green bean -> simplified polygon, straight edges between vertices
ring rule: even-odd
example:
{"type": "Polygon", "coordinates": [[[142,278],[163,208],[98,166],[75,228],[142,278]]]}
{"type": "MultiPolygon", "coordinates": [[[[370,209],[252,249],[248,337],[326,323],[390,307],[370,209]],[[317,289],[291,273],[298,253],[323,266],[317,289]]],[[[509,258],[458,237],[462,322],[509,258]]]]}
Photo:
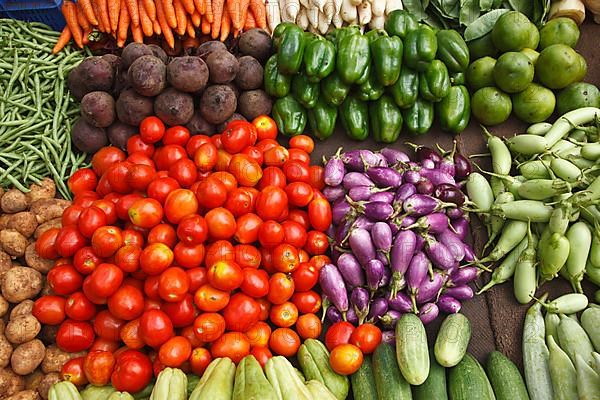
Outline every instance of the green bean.
{"type": "Polygon", "coordinates": [[[556,338],[558,337],[557,334],[558,325],[560,324],[560,318],[558,314],[547,312],[544,319],[545,323],[545,331],[546,339],[547,341],[549,336],[552,336],[556,338]]]}
{"type": "Polygon", "coordinates": [[[577,399],[577,373],[575,367],[567,355],[558,345],[552,336],[548,336],[547,339],[549,351],[549,367],[553,390],[554,395],[553,399],[558,400],[566,400],[577,399]]]}
{"type": "MultiPolygon", "coordinates": [[[[525,318],[523,333],[523,362],[525,379],[531,400],[548,400],[553,398],[553,393],[552,384],[549,367],[549,351],[544,338],[545,332],[544,323],[544,319],[541,312],[542,304],[536,303],[528,309],[525,318]]],[[[546,294],[540,300],[545,300],[546,294]]]]}
{"type": "Polygon", "coordinates": [[[593,107],[584,107],[568,112],[562,116],[553,124],[552,128],[548,131],[544,137],[549,147],[552,147],[557,142],[568,134],[574,126],[583,125],[593,122],[600,116],[600,109],[593,107]]]}
{"type": "Polygon", "coordinates": [[[528,127],[526,133],[532,135],[544,135],[551,129],[552,125],[552,124],[545,122],[539,122],[541,123],[536,123],[528,127]]]}
{"type": "Polygon", "coordinates": [[[514,274],[517,263],[523,251],[527,248],[528,242],[528,238],[524,238],[503,260],[502,263],[493,270],[490,281],[477,292],[478,295],[488,290],[494,286],[508,281],[514,274]]]}

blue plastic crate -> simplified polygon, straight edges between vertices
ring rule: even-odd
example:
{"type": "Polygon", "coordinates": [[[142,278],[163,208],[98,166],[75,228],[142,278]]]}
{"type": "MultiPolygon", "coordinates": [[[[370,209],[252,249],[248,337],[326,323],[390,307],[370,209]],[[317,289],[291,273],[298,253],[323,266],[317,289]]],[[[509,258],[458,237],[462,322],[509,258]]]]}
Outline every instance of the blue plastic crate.
{"type": "Polygon", "coordinates": [[[27,1],[21,0],[0,0],[0,16],[4,17],[26,21],[35,21],[43,23],[58,31],[62,31],[66,23],[60,9],[62,1],[58,0],[27,1]]]}

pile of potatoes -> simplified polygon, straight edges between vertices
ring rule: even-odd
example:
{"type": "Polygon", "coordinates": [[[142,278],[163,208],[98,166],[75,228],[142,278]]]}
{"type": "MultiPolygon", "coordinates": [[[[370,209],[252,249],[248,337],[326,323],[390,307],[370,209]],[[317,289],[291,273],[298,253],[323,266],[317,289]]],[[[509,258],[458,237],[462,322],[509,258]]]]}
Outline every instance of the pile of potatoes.
{"type": "Polygon", "coordinates": [[[70,201],[55,198],[56,190],[54,182],[50,179],[44,179],[41,183],[32,185],[29,192],[24,193],[16,189],[4,190],[0,189],[0,380],[0,400],[33,400],[47,397],[47,393],[51,385],[60,380],[59,373],[64,363],[76,356],[62,351],[53,345],[55,333],[52,327],[42,327],[40,323],[32,314],[33,301],[41,294],[49,293],[50,289],[46,284],[45,276],[53,265],[52,261],[41,259],[35,249],[35,240],[47,229],[61,226],[61,217],[64,209],[70,205],[70,201]]]}
{"type": "Polygon", "coordinates": [[[262,114],[270,114],[272,101],[263,89],[263,64],[272,53],[272,39],[264,30],[252,29],[242,34],[237,44],[238,56],[229,51],[223,42],[207,41],[195,48],[187,49],[187,55],[169,58],[160,46],[132,43],[123,49],[121,56],[111,54],[89,57],[69,73],[68,86],[74,97],[81,101],[81,117],[72,128],[72,141],[79,150],[88,153],[93,153],[109,143],[125,150],[127,138],[137,133],[137,127],[146,116],[157,115],[167,126],[185,125],[192,134],[211,134],[222,131],[227,122],[237,119],[251,120],[262,114]]]}

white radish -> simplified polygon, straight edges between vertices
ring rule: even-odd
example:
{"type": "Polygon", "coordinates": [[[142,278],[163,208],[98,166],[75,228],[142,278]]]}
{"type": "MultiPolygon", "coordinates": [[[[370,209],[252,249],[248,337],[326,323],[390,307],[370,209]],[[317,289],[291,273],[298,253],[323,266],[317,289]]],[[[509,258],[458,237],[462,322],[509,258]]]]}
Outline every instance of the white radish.
{"type": "Polygon", "coordinates": [[[308,0],[300,0],[300,3],[303,8],[309,8],[310,6],[310,1],[308,0]]]}
{"type": "Polygon", "coordinates": [[[315,4],[310,0],[310,5],[308,9],[307,10],[307,16],[310,26],[311,26],[318,29],[319,17],[319,11],[315,4]]]}
{"type": "Polygon", "coordinates": [[[403,8],[402,0],[386,0],[385,15],[389,15],[392,11],[398,10],[402,10],[403,8]]]}
{"type": "Polygon", "coordinates": [[[266,0],[266,7],[265,7],[267,19],[267,24],[270,31],[273,32],[276,27],[281,21],[281,17],[279,5],[277,0],[266,0]]]}
{"type": "Polygon", "coordinates": [[[385,19],[385,17],[383,16],[373,16],[369,24],[369,27],[372,29],[384,29],[385,19]]]}
{"type": "Polygon", "coordinates": [[[351,4],[355,6],[359,6],[362,2],[364,0],[351,0],[351,4]]]}
{"type": "Polygon", "coordinates": [[[372,17],[371,9],[371,5],[372,4],[367,1],[363,1],[360,6],[357,7],[358,11],[358,17],[359,25],[363,26],[368,24],[371,21],[372,17]]]}
{"type": "Polygon", "coordinates": [[[310,27],[309,25],[308,32],[315,34],[320,34],[317,27],[315,27],[311,25],[310,27]]]}
{"type": "Polygon", "coordinates": [[[309,26],[309,22],[307,14],[307,9],[303,7],[302,7],[297,17],[296,22],[299,27],[305,31],[307,30],[309,26]]]}
{"type": "Polygon", "coordinates": [[[342,0],[342,3],[341,16],[343,20],[344,21],[350,24],[356,23],[358,18],[356,6],[352,5],[351,0],[342,0]]]}
{"type": "Polygon", "coordinates": [[[326,4],[326,0],[312,0],[315,5],[319,10],[319,11],[323,12],[325,4],[326,4]]]}
{"type": "Polygon", "coordinates": [[[374,17],[375,16],[379,16],[377,17],[383,16],[385,15],[386,1],[387,0],[369,0],[371,3],[371,11],[374,17]]]}
{"type": "Polygon", "coordinates": [[[340,28],[343,26],[343,20],[340,13],[336,13],[333,15],[332,22],[334,27],[339,29],[340,28]]]}
{"type": "Polygon", "coordinates": [[[335,0],[326,0],[325,6],[323,11],[327,18],[327,19],[329,26],[332,22],[332,18],[336,12],[335,7],[335,0]]]}
{"type": "Polygon", "coordinates": [[[327,17],[323,12],[319,13],[318,22],[318,30],[321,35],[325,35],[327,33],[329,26],[329,22],[327,17]]]}

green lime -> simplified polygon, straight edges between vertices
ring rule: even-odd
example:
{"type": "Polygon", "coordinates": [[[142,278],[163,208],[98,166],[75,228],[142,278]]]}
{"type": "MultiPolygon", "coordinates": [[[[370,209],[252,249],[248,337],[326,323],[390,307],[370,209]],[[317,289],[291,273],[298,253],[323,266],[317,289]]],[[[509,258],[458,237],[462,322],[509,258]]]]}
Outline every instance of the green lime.
{"type": "Polygon", "coordinates": [[[495,86],[493,72],[496,61],[494,58],[487,56],[476,60],[469,65],[466,74],[466,80],[469,87],[472,91],[488,86],[495,86]]]}
{"type": "Polygon", "coordinates": [[[507,120],[512,110],[512,103],[509,95],[494,87],[484,87],[475,92],[471,100],[472,113],[482,124],[489,125],[497,125],[507,120]]]}
{"type": "Polygon", "coordinates": [[[535,66],[536,63],[539,57],[539,53],[537,51],[530,48],[525,48],[520,51],[520,52],[525,55],[527,56],[534,66],[535,66]]]}
{"type": "Polygon", "coordinates": [[[487,56],[496,57],[499,53],[497,49],[496,49],[492,40],[491,32],[477,39],[468,42],[467,44],[469,49],[470,55],[471,60],[475,60],[479,58],[487,56]]]}
{"type": "Polygon", "coordinates": [[[562,115],[569,111],[583,107],[600,107],[600,90],[594,85],[589,83],[579,82],[570,85],[560,91],[557,97],[557,105],[556,109],[558,114],[562,115]]]}
{"type": "Polygon", "coordinates": [[[570,46],[562,44],[554,44],[542,50],[536,64],[536,73],[541,83],[545,86],[552,89],[561,89],[582,78],[582,72],[584,76],[586,68],[582,67],[585,62],[570,46]]]}
{"type": "Polygon", "coordinates": [[[556,100],[554,94],[551,90],[544,87],[538,84],[532,83],[526,87],[526,89],[519,93],[513,94],[512,98],[513,110],[516,116],[520,119],[528,123],[535,123],[545,121],[553,112],[556,104],[556,100]]]}
{"type": "Polygon", "coordinates": [[[525,47],[536,48],[539,38],[539,34],[536,27],[529,20],[525,15],[517,11],[511,11],[502,15],[495,24],[492,30],[492,39],[495,47],[502,52],[513,51],[519,51],[525,47]]]}
{"type": "Polygon", "coordinates": [[[533,81],[534,73],[534,67],[531,61],[525,54],[518,52],[508,52],[500,56],[495,65],[493,72],[494,79],[497,86],[502,90],[508,93],[516,93],[523,90],[533,81]]]}
{"type": "Polygon", "coordinates": [[[560,17],[551,20],[543,26],[540,32],[540,47],[543,49],[554,44],[564,44],[575,48],[580,36],[580,31],[578,25],[570,18],[564,17],[560,17]]]}

